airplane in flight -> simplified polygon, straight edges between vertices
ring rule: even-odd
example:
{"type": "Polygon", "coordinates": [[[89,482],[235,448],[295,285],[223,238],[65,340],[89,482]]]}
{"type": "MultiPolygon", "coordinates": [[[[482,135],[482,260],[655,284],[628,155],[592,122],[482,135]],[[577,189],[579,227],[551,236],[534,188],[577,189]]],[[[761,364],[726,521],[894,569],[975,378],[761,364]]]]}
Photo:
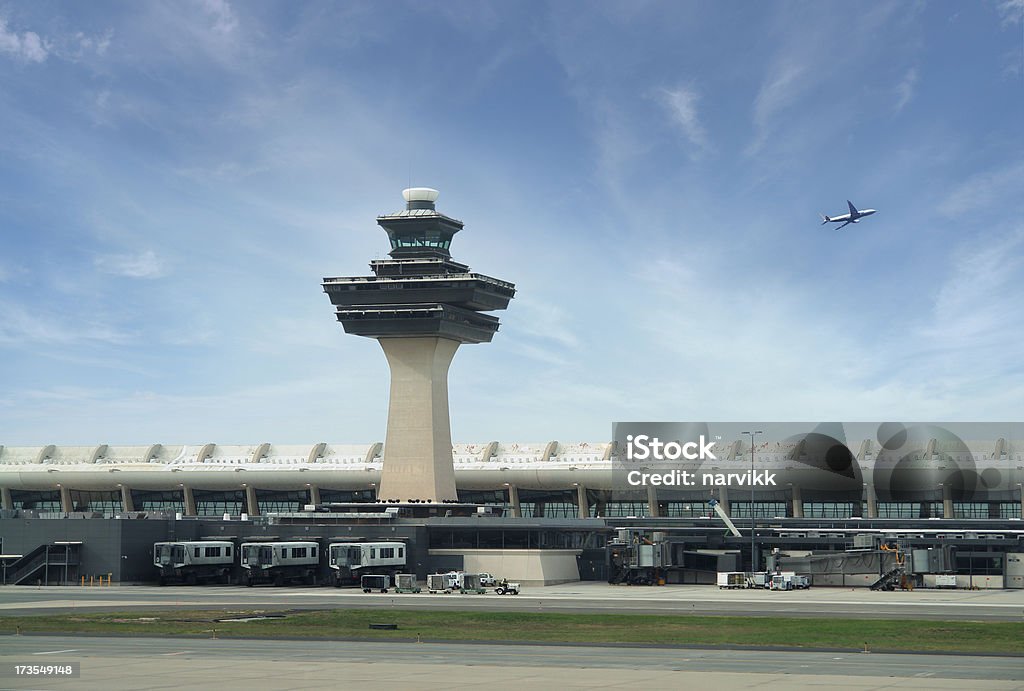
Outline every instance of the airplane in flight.
{"type": "Polygon", "coordinates": [[[839,222],[843,223],[835,229],[838,230],[851,223],[858,223],[861,218],[874,214],[877,210],[871,209],[858,210],[848,199],[847,201],[849,209],[849,213],[834,217],[822,215],[823,220],[822,225],[831,222],[839,222]]]}

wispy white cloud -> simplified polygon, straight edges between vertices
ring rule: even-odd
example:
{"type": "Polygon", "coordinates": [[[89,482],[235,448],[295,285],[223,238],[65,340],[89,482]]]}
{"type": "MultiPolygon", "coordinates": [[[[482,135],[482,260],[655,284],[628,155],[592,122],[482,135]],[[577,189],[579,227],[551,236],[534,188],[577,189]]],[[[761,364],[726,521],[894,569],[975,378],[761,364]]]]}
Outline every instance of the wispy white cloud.
{"type": "Polygon", "coordinates": [[[235,31],[238,26],[238,20],[230,4],[227,0],[200,0],[200,5],[205,14],[213,21],[212,28],[215,33],[226,35],[235,31]]]}
{"type": "Polygon", "coordinates": [[[99,271],[112,275],[131,278],[150,279],[160,278],[165,275],[165,267],[163,261],[150,249],[137,254],[114,254],[97,256],[94,260],[94,265],[99,271]]]}
{"type": "Polygon", "coordinates": [[[949,217],[961,216],[970,212],[1004,202],[1008,204],[1018,205],[1020,192],[1024,187],[1024,162],[995,170],[977,174],[964,181],[951,191],[938,208],[941,213],[949,217]]]}
{"type": "Polygon", "coordinates": [[[51,46],[52,52],[62,58],[75,62],[94,55],[101,57],[106,54],[113,41],[114,32],[111,28],[102,33],[95,35],[88,35],[80,31],[73,34],[56,40],[51,46]]]}
{"type": "Polygon", "coordinates": [[[0,16],[0,52],[6,53],[23,62],[41,63],[46,60],[49,52],[46,42],[36,33],[32,31],[17,32],[9,29],[5,19],[0,16]]]}
{"type": "Polygon", "coordinates": [[[996,5],[997,10],[1000,15],[1003,26],[1008,26],[1024,22],[1024,0],[999,0],[996,5]]]}
{"type": "Polygon", "coordinates": [[[926,334],[947,349],[961,350],[969,347],[975,356],[983,348],[992,350],[991,356],[1019,358],[1021,348],[1008,348],[1007,335],[1020,333],[1024,326],[1024,310],[1019,299],[1019,287],[1024,279],[1024,225],[1018,225],[1015,229],[993,237],[987,237],[984,243],[972,242],[959,247],[953,256],[954,260],[950,273],[937,294],[934,306],[934,322],[926,334]]]}
{"type": "Polygon", "coordinates": [[[88,35],[80,31],[43,37],[33,31],[18,32],[9,28],[5,19],[0,16],[0,53],[6,53],[23,62],[34,63],[43,63],[51,56],[72,62],[77,62],[91,56],[104,56],[111,44],[114,33],[111,29],[97,35],[88,35]]]}
{"type": "Polygon", "coordinates": [[[748,149],[748,153],[757,153],[763,146],[767,139],[774,120],[780,113],[793,106],[808,85],[806,79],[807,69],[802,65],[784,61],[772,70],[761,86],[754,102],[753,118],[755,130],[755,140],[748,149]]]}
{"type": "Polygon", "coordinates": [[[579,340],[573,329],[572,321],[563,308],[557,304],[546,302],[534,295],[517,298],[515,306],[518,313],[512,318],[522,332],[541,342],[557,344],[560,349],[575,349],[579,344],[579,340]]]}
{"type": "Polygon", "coordinates": [[[62,315],[51,314],[30,309],[23,305],[6,301],[0,303],[0,345],[25,346],[52,344],[62,345],[88,342],[112,344],[124,344],[132,339],[131,335],[120,331],[103,323],[84,321],[62,315]]]}
{"type": "Polygon", "coordinates": [[[910,67],[896,88],[897,102],[895,109],[897,113],[903,110],[904,107],[909,104],[913,97],[915,92],[915,88],[919,77],[918,71],[916,67],[910,67]]]}
{"type": "Polygon", "coordinates": [[[707,132],[700,120],[697,107],[701,96],[691,87],[680,86],[674,89],[662,89],[659,93],[660,99],[666,106],[674,123],[678,126],[693,148],[690,155],[694,157],[711,148],[707,132]]]}

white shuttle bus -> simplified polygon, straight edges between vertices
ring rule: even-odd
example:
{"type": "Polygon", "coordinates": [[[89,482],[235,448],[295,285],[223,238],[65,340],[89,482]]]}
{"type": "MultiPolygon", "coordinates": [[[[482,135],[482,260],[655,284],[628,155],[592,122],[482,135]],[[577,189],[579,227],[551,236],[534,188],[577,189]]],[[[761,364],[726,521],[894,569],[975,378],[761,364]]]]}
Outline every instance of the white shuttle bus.
{"type": "Polygon", "coordinates": [[[350,542],[348,543],[330,543],[329,548],[329,566],[332,571],[335,587],[345,584],[360,583],[360,579],[363,574],[384,574],[392,576],[405,568],[407,544],[400,542],[350,542]]]}
{"type": "Polygon", "coordinates": [[[175,542],[158,542],[154,544],[153,555],[154,566],[159,570],[159,583],[164,586],[169,582],[181,582],[192,585],[202,582],[218,582],[230,584],[235,561],[235,545],[228,541],[177,541],[175,542]]]}
{"type": "Polygon", "coordinates": [[[310,585],[316,585],[320,559],[320,550],[318,542],[302,541],[300,542],[257,542],[243,543],[240,548],[241,566],[245,574],[244,578],[246,586],[252,586],[258,583],[272,583],[278,586],[290,581],[300,581],[310,585]]]}

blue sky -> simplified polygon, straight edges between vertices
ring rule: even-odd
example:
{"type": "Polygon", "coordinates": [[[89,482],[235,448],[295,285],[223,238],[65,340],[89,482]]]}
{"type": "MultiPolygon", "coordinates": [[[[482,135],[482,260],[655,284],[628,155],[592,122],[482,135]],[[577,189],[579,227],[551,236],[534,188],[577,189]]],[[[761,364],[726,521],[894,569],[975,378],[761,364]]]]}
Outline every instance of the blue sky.
{"type": "Polygon", "coordinates": [[[323,276],[359,275],[388,248],[374,217],[403,207],[399,191],[410,183],[440,188],[439,210],[467,222],[451,250],[476,271],[512,281],[519,290],[492,344],[460,348],[450,373],[453,438],[463,441],[608,440],[614,420],[1005,420],[1024,412],[1024,220],[1024,2],[502,2],[230,3],[225,0],[126,3],[0,2],[0,445],[381,441],[386,421],[387,366],[376,342],[344,335],[319,284],[323,276]],[[842,213],[846,198],[880,213],[840,232],[819,225],[819,213],[842,213]]]}

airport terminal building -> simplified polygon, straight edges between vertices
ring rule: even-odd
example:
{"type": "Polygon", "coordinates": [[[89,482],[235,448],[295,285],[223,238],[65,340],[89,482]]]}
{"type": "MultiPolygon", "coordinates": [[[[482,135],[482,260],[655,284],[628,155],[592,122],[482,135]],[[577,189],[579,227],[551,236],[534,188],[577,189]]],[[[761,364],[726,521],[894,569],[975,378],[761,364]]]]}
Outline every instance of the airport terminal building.
{"type": "Polygon", "coordinates": [[[332,542],[402,541],[407,570],[420,578],[443,569],[480,570],[539,584],[588,579],[627,583],[714,582],[716,573],[796,567],[813,575],[817,584],[887,586],[895,582],[934,585],[940,575],[962,587],[1024,587],[1024,425],[1016,423],[617,423],[606,441],[452,443],[449,418],[448,367],[460,346],[489,343],[500,324],[490,312],[506,309],[517,292],[513,283],[477,273],[451,257],[450,247],[464,223],[436,210],[437,191],[428,187],[404,190],[405,208],[376,218],[391,247],[388,258],[369,262],[373,275],[324,278],[321,286],[346,333],[378,340],[388,362],[391,380],[386,438],[377,442],[223,445],[218,443],[0,447],[0,560],[4,582],[77,582],[89,574],[123,582],[155,581],[154,542],[219,540],[232,555],[244,541],[303,541],[298,553],[323,555],[332,542]],[[633,439],[652,434],[701,450],[700,458],[674,459],[633,454],[633,439]],[[700,485],[652,479],[676,473],[703,478],[700,485]]]}
{"type": "MultiPolygon", "coordinates": [[[[876,535],[871,547],[896,539],[907,551],[932,549],[944,555],[929,569],[958,576],[963,587],[1024,587],[1024,527],[1021,523],[1024,441],[1003,438],[950,443],[931,427],[905,443],[895,464],[875,439],[848,443],[858,471],[844,487],[825,486],[815,478],[821,467],[785,478],[807,480],[768,488],[719,487],[712,493],[743,535],[729,535],[708,504],[710,493],[703,489],[662,487],[628,488],[621,481],[618,442],[455,444],[452,449],[458,502],[418,502],[413,498],[380,496],[383,444],[199,445],[0,447],[0,554],[42,556],[51,582],[78,582],[84,575],[111,574],[115,582],[154,581],[152,543],[172,539],[287,539],[312,535],[321,540],[398,538],[409,544],[409,569],[422,579],[431,571],[466,568],[506,573],[530,584],[555,583],[579,579],[614,580],[630,542],[660,540],[666,545],[660,563],[667,582],[712,582],[715,571],[750,569],[752,547],[760,569],[773,550],[802,557],[810,553],[845,553],[857,536],[876,535]],[[468,505],[490,507],[486,513],[458,511],[468,505]],[[314,504],[321,512],[303,511],[314,504]]],[[[753,454],[754,468],[791,469],[816,453],[805,441],[758,441],[753,454]]],[[[818,584],[865,585],[886,566],[883,553],[877,559],[826,567],[847,572],[838,580],[822,572],[818,584]]],[[[713,470],[743,470],[752,467],[749,440],[723,440],[713,470]]]]}

